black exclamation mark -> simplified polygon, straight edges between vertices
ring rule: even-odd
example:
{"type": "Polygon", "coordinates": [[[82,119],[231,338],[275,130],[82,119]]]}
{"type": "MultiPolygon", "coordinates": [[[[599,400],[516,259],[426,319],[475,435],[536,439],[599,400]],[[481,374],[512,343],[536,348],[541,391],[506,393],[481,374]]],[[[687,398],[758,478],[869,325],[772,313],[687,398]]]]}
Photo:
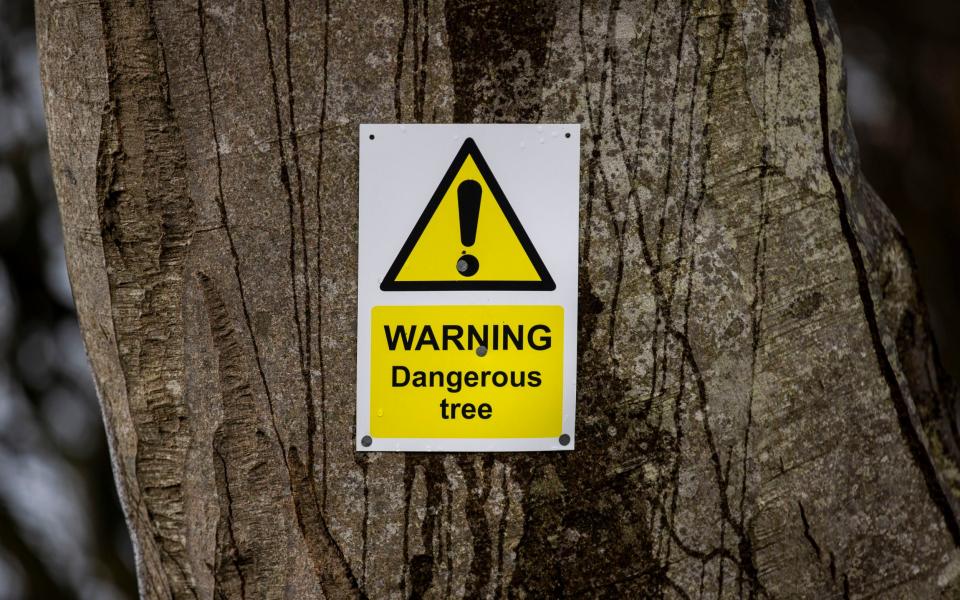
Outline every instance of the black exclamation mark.
{"type": "MultiPolygon", "coordinates": [[[[460,183],[457,190],[459,215],[460,239],[462,245],[469,248],[474,245],[476,238],[482,190],[481,186],[477,181],[468,179],[460,183]]],[[[471,277],[479,271],[479,262],[477,258],[463,251],[456,264],[457,271],[464,277],[471,277]]]]}

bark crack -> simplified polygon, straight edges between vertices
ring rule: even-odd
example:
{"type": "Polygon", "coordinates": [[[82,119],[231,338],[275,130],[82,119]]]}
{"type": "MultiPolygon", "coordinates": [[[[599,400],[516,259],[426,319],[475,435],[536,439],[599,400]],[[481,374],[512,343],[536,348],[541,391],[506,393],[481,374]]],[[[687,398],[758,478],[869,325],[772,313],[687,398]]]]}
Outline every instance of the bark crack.
{"type": "Polygon", "coordinates": [[[870,289],[866,264],[850,219],[847,196],[839,176],[832,151],[826,52],[821,37],[814,0],[803,0],[813,46],[817,57],[819,89],[819,111],[823,158],[835,195],[842,235],[847,244],[856,275],[859,296],[868,328],[874,354],[897,414],[900,430],[914,461],[924,480],[930,498],[941,513],[946,527],[952,537],[955,546],[960,546],[960,524],[957,519],[955,500],[945,488],[915,423],[909,403],[902,390],[885,348],[879,327],[875,305],[870,289]]]}

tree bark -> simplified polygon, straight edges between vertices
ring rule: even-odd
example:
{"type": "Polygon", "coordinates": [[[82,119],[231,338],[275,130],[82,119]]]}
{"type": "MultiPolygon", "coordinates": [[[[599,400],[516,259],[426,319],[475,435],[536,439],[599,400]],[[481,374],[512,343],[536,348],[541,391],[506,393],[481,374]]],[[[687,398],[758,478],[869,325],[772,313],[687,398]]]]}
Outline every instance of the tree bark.
{"type": "Polygon", "coordinates": [[[522,0],[511,2],[396,0],[387,2],[170,0],[77,2],[38,0],[37,22],[50,146],[77,308],[102,404],[117,482],[133,537],[143,598],[750,597],[960,597],[958,430],[953,393],[937,362],[908,249],[895,221],[862,178],[845,104],[840,42],[826,2],[819,0],[522,0]],[[391,122],[582,122],[578,446],[572,453],[496,454],[366,454],[354,452],[358,123],[391,122]]]}

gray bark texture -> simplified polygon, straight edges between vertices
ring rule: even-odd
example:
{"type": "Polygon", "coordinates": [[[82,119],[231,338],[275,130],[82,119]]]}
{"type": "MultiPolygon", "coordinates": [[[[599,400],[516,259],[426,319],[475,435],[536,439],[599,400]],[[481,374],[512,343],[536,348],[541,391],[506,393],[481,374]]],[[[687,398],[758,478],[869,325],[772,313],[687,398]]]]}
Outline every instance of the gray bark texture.
{"type": "Polygon", "coordinates": [[[939,368],[906,245],[897,224],[860,175],[856,146],[846,114],[840,40],[824,0],[471,0],[246,0],[38,0],[37,23],[51,153],[76,304],[102,405],[119,490],[134,540],[143,598],[697,598],[960,597],[958,435],[953,394],[939,368]],[[578,447],[571,453],[495,454],[366,454],[354,452],[358,123],[395,122],[582,122],[578,447]]]}

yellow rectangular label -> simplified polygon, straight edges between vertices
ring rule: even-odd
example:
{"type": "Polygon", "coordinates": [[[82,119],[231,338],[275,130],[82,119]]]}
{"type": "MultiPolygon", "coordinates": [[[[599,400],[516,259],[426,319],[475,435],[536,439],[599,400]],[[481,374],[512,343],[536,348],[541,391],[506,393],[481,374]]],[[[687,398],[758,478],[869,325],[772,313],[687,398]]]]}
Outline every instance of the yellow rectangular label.
{"type": "Polygon", "coordinates": [[[563,406],[563,307],[559,306],[379,306],[372,308],[371,372],[371,433],[374,437],[397,438],[525,438],[556,437],[561,433],[563,406]]]}

